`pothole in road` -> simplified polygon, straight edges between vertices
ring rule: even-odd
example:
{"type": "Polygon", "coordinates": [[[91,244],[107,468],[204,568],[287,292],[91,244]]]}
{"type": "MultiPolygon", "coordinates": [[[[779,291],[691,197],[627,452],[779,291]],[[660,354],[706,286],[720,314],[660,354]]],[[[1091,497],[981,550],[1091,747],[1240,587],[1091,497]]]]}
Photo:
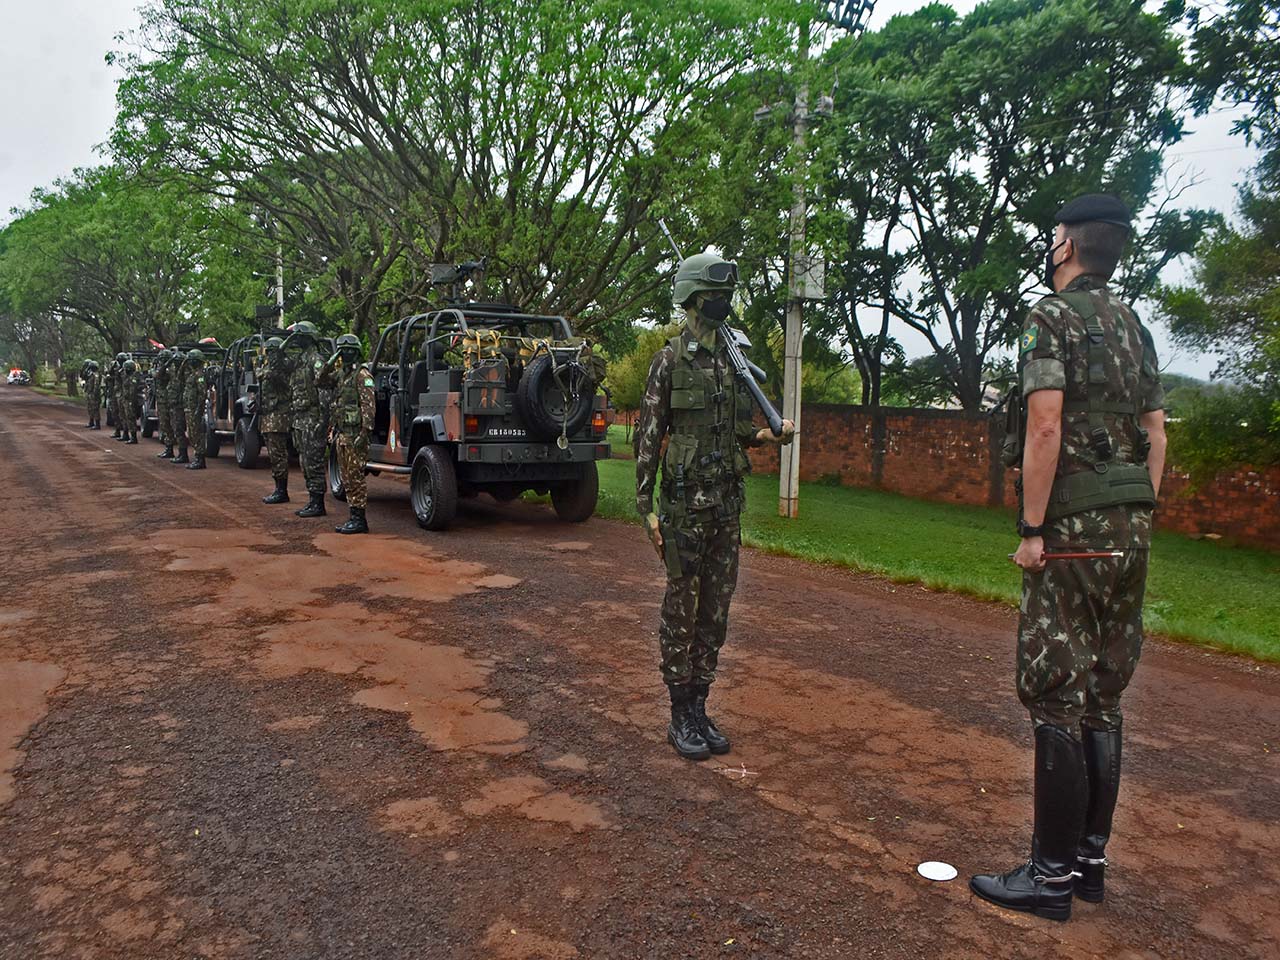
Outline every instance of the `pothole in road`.
{"type": "Polygon", "coordinates": [[[17,748],[29,730],[46,714],[48,695],[66,678],[66,671],[62,667],[48,663],[9,660],[0,662],[0,677],[6,678],[0,690],[0,809],[14,796],[14,782],[13,773],[26,754],[17,748]]]}

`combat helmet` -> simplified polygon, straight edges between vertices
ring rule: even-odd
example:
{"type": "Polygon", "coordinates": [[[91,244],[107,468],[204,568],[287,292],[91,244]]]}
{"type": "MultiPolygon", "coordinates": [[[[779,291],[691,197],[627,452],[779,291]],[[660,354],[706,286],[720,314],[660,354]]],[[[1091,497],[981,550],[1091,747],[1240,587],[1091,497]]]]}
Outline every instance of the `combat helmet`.
{"type": "Polygon", "coordinates": [[[85,361],[85,369],[89,371],[94,372],[98,370],[98,364],[94,359],[89,359],[85,361]]]}
{"type": "Polygon", "coordinates": [[[283,346],[284,342],[279,336],[273,336],[266,339],[264,345],[265,351],[269,353],[274,352],[278,352],[283,346]]]}
{"type": "Polygon", "coordinates": [[[132,358],[128,358],[124,361],[123,368],[126,373],[132,373],[136,371],[137,367],[135,362],[132,358]]]}
{"type": "Polygon", "coordinates": [[[289,329],[292,336],[303,336],[313,338],[318,338],[318,330],[314,323],[304,320],[292,324],[289,329]]]}
{"type": "Polygon", "coordinates": [[[126,359],[128,359],[128,354],[122,351],[117,353],[114,359],[117,364],[123,364],[126,359]]]}
{"type": "Polygon", "coordinates": [[[738,280],[737,264],[712,253],[700,253],[682,260],[675,274],[673,290],[673,301],[676,307],[683,307],[699,292],[710,291],[731,293],[738,280]]]}
{"type": "Polygon", "coordinates": [[[205,356],[201,350],[193,348],[186,353],[186,361],[191,364],[203,365],[205,361],[205,356]]]}
{"type": "Polygon", "coordinates": [[[353,362],[359,359],[362,348],[359,338],[351,334],[343,334],[337,338],[334,351],[348,362],[353,362]]]}

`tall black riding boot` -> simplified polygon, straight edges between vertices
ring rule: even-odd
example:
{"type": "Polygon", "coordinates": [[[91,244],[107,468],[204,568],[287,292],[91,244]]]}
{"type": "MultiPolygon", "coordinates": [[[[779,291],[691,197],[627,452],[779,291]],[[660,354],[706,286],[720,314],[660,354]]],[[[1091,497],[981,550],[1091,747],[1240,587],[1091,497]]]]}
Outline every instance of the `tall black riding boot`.
{"type": "Polygon", "coordinates": [[[369,532],[364,508],[350,507],[350,516],[347,522],[342,525],[335,527],[335,531],[341,534],[365,534],[369,532]]]}
{"type": "Polygon", "coordinates": [[[694,716],[699,730],[711,753],[719,755],[728,753],[731,748],[730,742],[718,729],[714,721],[708,717],[705,707],[711,684],[693,684],[695,693],[694,700],[694,716]]]}
{"type": "Polygon", "coordinates": [[[1035,819],[1031,861],[1003,875],[979,875],[971,878],[970,889],[978,896],[999,906],[1059,921],[1070,919],[1076,854],[1083,827],[1087,797],[1085,760],[1082,746],[1063,728],[1043,723],[1035,730],[1035,819]]]}
{"type": "Polygon", "coordinates": [[[202,470],[207,468],[204,456],[197,453],[186,468],[190,470],[202,470]]]}
{"type": "Polygon", "coordinates": [[[711,755],[711,750],[699,730],[695,715],[694,688],[690,685],[668,684],[671,702],[671,721],[668,728],[668,740],[681,757],[692,760],[705,760],[711,755]]]}
{"type": "Polygon", "coordinates": [[[1104,901],[1104,881],[1107,862],[1104,850],[1109,839],[1120,780],[1122,739],[1120,730],[1097,730],[1082,725],[1083,750],[1088,777],[1088,799],[1086,815],[1077,857],[1075,895],[1088,902],[1097,903],[1104,901]]]}
{"type": "Polygon", "coordinates": [[[171,463],[176,464],[186,464],[190,462],[188,455],[188,449],[184,444],[179,447],[178,455],[172,459],[171,463]]]}
{"type": "Polygon", "coordinates": [[[156,456],[161,459],[171,459],[174,455],[174,450],[172,444],[167,444],[162,451],[158,454],[156,456]]]}
{"type": "Polygon", "coordinates": [[[326,515],[326,513],[323,494],[309,493],[309,503],[299,511],[295,511],[296,515],[301,518],[312,518],[326,515]]]}
{"type": "Polygon", "coordinates": [[[287,475],[286,477],[275,480],[275,488],[272,493],[263,498],[262,502],[266,504],[276,504],[289,502],[289,498],[287,490],[287,475]]]}

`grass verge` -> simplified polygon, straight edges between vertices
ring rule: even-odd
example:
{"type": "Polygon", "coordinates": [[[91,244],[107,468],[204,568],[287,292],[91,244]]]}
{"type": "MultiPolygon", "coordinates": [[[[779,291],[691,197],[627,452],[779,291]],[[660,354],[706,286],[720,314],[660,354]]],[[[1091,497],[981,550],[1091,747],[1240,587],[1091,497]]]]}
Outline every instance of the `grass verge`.
{"type": "MultiPolygon", "coordinates": [[[[743,541],[749,546],[820,563],[844,566],[903,582],[918,582],[933,588],[1011,604],[1019,602],[1021,577],[1006,557],[1017,545],[1010,511],[929,502],[875,490],[802,483],[801,518],[787,521],[776,516],[777,476],[748,477],[748,506],[744,516],[743,541]]],[[[1148,583],[1146,619],[1147,628],[1167,636],[1272,661],[1280,661],[1280,555],[1162,532],[1155,537],[1148,583]]],[[[613,460],[600,462],[599,515],[638,522],[634,507],[634,462],[613,460]]]]}

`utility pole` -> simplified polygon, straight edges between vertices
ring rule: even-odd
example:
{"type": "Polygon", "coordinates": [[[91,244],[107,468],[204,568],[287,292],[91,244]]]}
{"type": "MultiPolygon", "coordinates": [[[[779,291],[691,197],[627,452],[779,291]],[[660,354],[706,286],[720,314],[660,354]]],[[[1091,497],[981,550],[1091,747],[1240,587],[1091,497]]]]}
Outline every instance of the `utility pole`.
{"type": "Polygon", "coordinates": [[[806,141],[809,128],[809,88],[804,73],[809,54],[811,24],[807,18],[800,22],[797,71],[800,79],[793,110],[794,124],[793,201],[790,218],[789,263],[789,294],[785,324],[782,417],[795,423],[796,435],[790,444],[781,447],[781,457],[778,514],[783,517],[797,518],[799,513],[799,471],[800,465],[803,323],[803,275],[809,270],[805,244],[807,212],[805,179],[807,172],[806,141]]]}
{"type": "Polygon", "coordinates": [[[278,240],[276,254],[275,291],[276,296],[277,316],[276,325],[278,329],[284,329],[284,299],[283,276],[283,263],[282,244],[278,240]]]}

